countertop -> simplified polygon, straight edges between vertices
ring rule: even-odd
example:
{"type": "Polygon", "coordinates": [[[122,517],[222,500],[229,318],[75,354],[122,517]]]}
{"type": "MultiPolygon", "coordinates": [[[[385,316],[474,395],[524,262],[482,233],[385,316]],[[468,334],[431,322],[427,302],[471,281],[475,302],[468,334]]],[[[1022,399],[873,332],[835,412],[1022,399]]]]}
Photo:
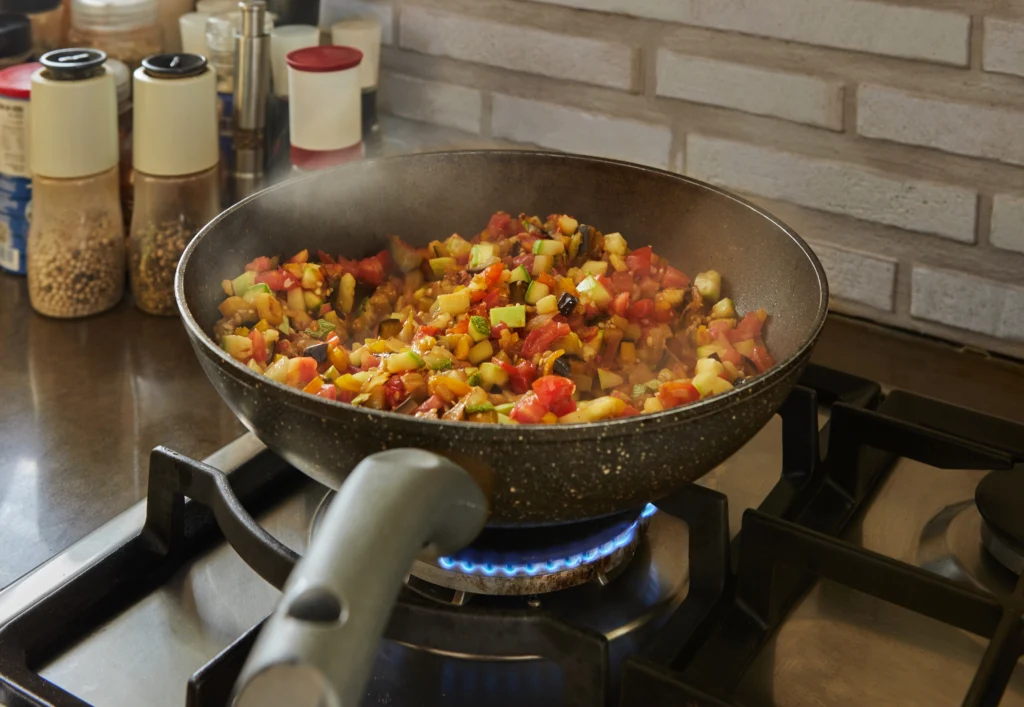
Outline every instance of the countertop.
{"type": "MultiPolygon", "coordinates": [[[[114,310],[85,320],[50,320],[31,311],[24,279],[0,273],[0,589],[142,498],[146,492],[149,451],[159,444],[202,459],[245,431],[205,379],[178,318],[156,318],[140,314],[127,297],[114,310]]],[[[832,315],[813,357],[818,363],[1024,423],[1024,365],[957,349],[951,345],[832,315]]],[[[382,134],[367,145],[369,155],[447,147],[484,147],[494,144],[478,137],[389,118],[385,119],[382,134]]]]}

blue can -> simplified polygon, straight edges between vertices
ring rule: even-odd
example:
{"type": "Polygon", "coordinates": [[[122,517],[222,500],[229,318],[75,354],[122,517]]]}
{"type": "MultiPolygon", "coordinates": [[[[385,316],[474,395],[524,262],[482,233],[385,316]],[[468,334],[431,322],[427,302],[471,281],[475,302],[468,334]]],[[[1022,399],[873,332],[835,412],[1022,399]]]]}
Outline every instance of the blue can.
{"type": "Polygon", "coordinates": [[[42,66],[38,63],[17,64],[0,72],[0,269],[17,274],[26,274],[27,239],[31,214],[31,181],[28,148],[29,104],[31,75],[42,66]]]}

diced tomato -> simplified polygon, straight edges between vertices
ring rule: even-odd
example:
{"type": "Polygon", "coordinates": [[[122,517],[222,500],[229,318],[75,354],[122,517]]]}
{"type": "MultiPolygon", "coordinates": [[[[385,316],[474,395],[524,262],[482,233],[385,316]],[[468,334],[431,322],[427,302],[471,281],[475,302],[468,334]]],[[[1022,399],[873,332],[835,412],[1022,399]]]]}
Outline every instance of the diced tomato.
{"type": "Polygon", "coordinates": [[[681,405],[698,400],[700,398],[700,394],[690,381],[677,381],[666,382],[661,384],[657,393],[657,398],[666,409],[681,405]]]}
{"type": "Polygon", "coordinates": [[[633,277],[629,272],[614,272],[609,279],[615,292],[620,293],[628,293],[632,291],[634,282],[633,277]]]}
{"type": "Polygon", "coordinates": [[[321,250],[317,250],[317,255],[322,264],[334,265],[338,263],[333,258],[333,257],[321,250]]]}
{"type": "Polygon", "coordinates": [[[487,286],[492,287],[500,281],[504,266],[500,261],[489,266],[482,272],[487,286]]]}
{"type": "Polygon", "coordinates": [[[267,363],[267,347],[263,335],[259,330],[254,328],[249,332],[249,337],[252,342],[252,359],[257,363],[263,365],[267,363]]]}
{"type": "Polygon", "coordinates": [[[642,414],[634,406],[626,404],[628,405],[619,413],[617,417],[630,417],[642,414]]]}
{"type": "Polygon", "coordinates": [[[657,281],[646,276],[639,281],[640,297],[645,298],[653,298],[656,293],[660,290],[660,286],[657,281]]]}
{"type": "Polygon", "coordinates": [[[454,334],[463,334],[468,333],[469,323],[468,318],[460,321],[455,324],[455,326],[449,328],[448,331],[454,334]]]}
{"type": "Polygon", "coordinates": [[[550,412],[560,417],[568,414],[577,410],[577,403],[571,398],[566,399],[553,402],[549,409],[550,412]]]}
{"type": "Polygon", "coordinates": [[[500,289],[493,289],[488,292],[483,301],[488,309],[507,304],[507,298],[505,298],[506,301],[502,302],[503,296],[500,289]]]}
{"type": "Polygon", "coordinates": [[[533,278],[553,290],[557,287],[557,283],[553,277],[547,273],[542,273],[533,278]]]}
{"type": "Polygon", "coordinates": [[[527,392],[530,388],[536,372],[536,366],[530,361],[521,361],[516,367],[499,359],[493,359],[493,362],[501,366],[504,371],[509,375],[509,384],[514,393],[521,394],[527,392]]]}
{"type": "Polygon", "coordinates": [[[470,301],[473,303],[478,303],[482,301],[487,295],[487,290],[475,289],[470,291],[470,301]]]}
{"type": "Polygon", "coordinates": [[[774,361],[767,349],[763,340],[757,337],[752,355],[752,359],[758,371],[763,373],[774,365],[774,361]]]}
{"type": "Polygon", "coordinates": [[[336,386],[332,384],[324,384],[316,393],[317,396],[326,398],[332,400],[336,400],[338,390],[336,386]]]}
{"type": "Polygon", "coordinates": [[[282,291],[301,287],[301,283],[299,279],[282,269],[259,272],[255,278],[255,284],[267,284],[270,289],[274,291],[282,291]]]}
{"type": "Polygon", "coordinates": [[[594,339],[599,331],[599,328],[595,326],[588,327],[584,326],[577,329],[576,332],[581,341],[585,343],[594,339]]]}
{"type": "Polygon", "coordinates": [[[486,229],[492,238],[503,237],[507,238],[512,236],[519,232],[520,226],[518,220],[512,218],[508,213],[502,212],[497,212],[491,216],[486,229]]]}
{"type": "Polygon", "coordinates": [[[286,381],[287,385],[300,388],[304,387],[317,376],[317,361],[311,357],[297,357],[289,359],[289,363],[286,381]]]}
{"type": "Polygon", "coordinates": [[[361,358],[361,370],[367,370],[378,367],[381,361],[380,357],[374,354],[364,353],[361,358]]]}
{"type": "Polygon", "coordinates": [[[491,326],[490,331],[490,339],[501,339],[501,332],[508,330],[507,325],[503,322],[501,322],[497,325],[491,326]]]}
{"type": "Polygon", "coordinates": [[[245,266],[245,271],[253,271],[257,273],[262,273],[271,270],[272,266],[271,261],[267,256],[261,256],[256,258],[245,266]]]}
{"type": "Polygon", "coordinates": [[[627,317],[632,320],[648,319],[653,315],[655,308],[653,299],[642,299],[630,304],[627,317]]]}
{"type": "Polygon", "coordinates": [[[407,396],[405,387],[401,379],[397,376],[392,376],[384,386],[385,398],[388,409],[395,409],[407,396]]]}
{"type": "Polygon", "coordinates": [[[747,313],[734,329],[729,332],[729,340],[734,343],[751,339],[755,339],[761,337],[764,320],[759,314],[759,310],[747,313]]]}
{"type": "MultiPolygon", "coordinates": [[[[729,362],[737,366],[741,364],[741,356],[737,350],[731,344],[728,337],[729,329],[720,327],[714,327],[708,326],[715,341],[719,344],[718,358],[723,362],[729,362]]],[[[719,323],[715,321],[710,324],[712,325],[719,323]]]]}
{"type": "Polygon", "coordinates": [[[624,291],[615,296],[609,306],[608,310],[611,314],[625,317],[628,312],[630,304],[630,295],[629,291],[624,291]]]}
{"type": "Polygon", "coordinates": [[[422,325],[417,328],[414,338],[429,336],[434,336],[438,333],[438,328],[434,326],[428,325],[422,325]]]}
{"type": "Polygon", "coordinates": [[[307,263],[309,254],[308,249],[303,249],[297,253],[291,258],[289,260],[290,263],[307,263]]]}
{"type": "Polygon", "coordinates": [[[433,410],[439,410],[444,407],[444,400],[434,394],[421,404],[414,412],[427,412],[433,410]]]}
{"type": "Polygon", "coordinates": [[[357,392],[348,390],[340,389],[336,389],[336,395],[335,400],[346,403],[350,403],[358,394],[357,392]]]}
{"type": "Polygon", "coordinates": [[[519,399],[510,413],[509,417],[517,422],[525,424],[532,424],[539,423],[548,410],[539,400],[536,394],[532,390],[519,399]]]}
{"type": "Polygon", "coordinates": [[[635,250],[626,256],[626,264],[629,271],[638,277],[645,276],[650,273],[652,262],[652,246],[646,246],[635,250]]]}
{"type": "Polygon", "coordinates": [[[385,249],[376,255],[360,260],[358,264],[358,269],[356,275],[357,279],[375,287],[382,284],[391,265],[391,259],[389,254],[385,249]]]}
{"type": "Polygon", "coordinates": [[[544,352],[554,340],[571,333],[568,324],[554,320],[552,320],[542,326],[530,332],[523,344],[521,355],[525,358],[531,357],[535,354],[544,352]]]}
{"type": "Polygon", "coordinates": [[[532,389],[542,405],[550,410],[555,403],[571,400],[571,396],[575,390],[575,384],[571,379],[555,375],[547,375],[536,379],[532,384],[532,389]]]}
{"type": "Polygon", "coordinates": [[[671,266],[666,266],[661,282],[661,285],[666,288],[684,288],[689,286],[691,282],[690,278],[683,272],[671,266]]]}
{"type": "Polygon", "coordinates": [[[523,266],[528,272],[532,272],[535,256],[530,253],[524,252],[512,259],[512,270],[519,266],[523,266]]]}

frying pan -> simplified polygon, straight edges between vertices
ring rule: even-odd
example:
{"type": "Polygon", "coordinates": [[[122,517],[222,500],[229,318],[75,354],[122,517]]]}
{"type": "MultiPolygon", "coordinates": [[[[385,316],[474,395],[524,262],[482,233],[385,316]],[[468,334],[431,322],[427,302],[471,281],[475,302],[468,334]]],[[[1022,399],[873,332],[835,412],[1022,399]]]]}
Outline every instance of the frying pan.
{"type": "Polygon", "coordinates": [[[312,546],[292,573],[275,614],[268,620],[240,678],[237,704],[297,704],[296,684],[311,692],[309,705],[357,703],[391,606],[412,561],[422,552],[448,554],[469,543],[484,526],[535,526],[573,522],[639,508],[702,476],[737,450],[773,416],[806,365],[827,313],[828,287],[821,265],[803,240],[766,212],[716,187],[675,174],[610,160],[541,152],[475,151],[419,154],[368,160],[286,182],[250,197],[219,215],[196,236],[181,258],[176,279],[176,300],[193,346],[208,377],[234,412],[265,444],[297,468],[338,493],[312,546]],[[494,211],[568,214],[605,232],[620,231],[634,247],[648,244],[688,274],[712,268],[723,273],[724,289],[741,312],[763,306],[770,313],[764,339],[778,364],[766,373],[722,395],[663,412],[591,424],[516,426],[435,421],[357,407],[306,395],[257,374],[230,358],[208,335],[219,316],[222,280],[236,276],[247,262],[260,255],[289,254],[307,247],[358,259],[382,250],[390,233],[419,246],[456,232],[469,237],[480,231],[494,211]]]}

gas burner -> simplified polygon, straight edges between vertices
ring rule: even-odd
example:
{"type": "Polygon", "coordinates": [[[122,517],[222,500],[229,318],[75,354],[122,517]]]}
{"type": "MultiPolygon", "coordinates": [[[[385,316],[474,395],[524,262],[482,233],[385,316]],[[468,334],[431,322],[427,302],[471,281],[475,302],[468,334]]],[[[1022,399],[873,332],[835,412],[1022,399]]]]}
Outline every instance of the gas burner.
{"type": "Polygon", "coordinates": [[[975,502],[984,521],[981,530],[982,543],[987,551],[1002,565],[1017,575],[1024,573],[1024,517],[1020,512],[1024,499],[1024,479],[1018,470],[1008,469],[990,473],[978,484],[975,495],[975,502]]]}
{"type": "Polygon", "coordinates": [[[487,529],[468,547],[453,556],[415,562],[410,574],[421,580],[461,593],[496,595],[536,595],[561,590],[595,580],[606,585],[613,573],[633,557],[649,518],[658,510],[649,503],[638,516],[631,514],[571,525],[521,529],[487,529]]]}

